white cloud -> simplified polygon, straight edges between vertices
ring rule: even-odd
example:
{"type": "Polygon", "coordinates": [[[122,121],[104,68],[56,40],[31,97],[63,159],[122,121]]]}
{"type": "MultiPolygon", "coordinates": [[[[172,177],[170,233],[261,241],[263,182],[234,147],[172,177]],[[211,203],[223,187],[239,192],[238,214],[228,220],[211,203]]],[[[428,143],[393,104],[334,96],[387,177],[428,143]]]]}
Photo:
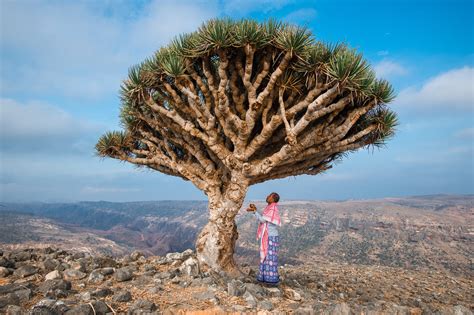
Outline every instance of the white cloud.
{"type": "Polygon", "coordinates": [[[411,110],[427,110],[449,114],[450,111],[468,111],[472,112],[474,109],[474,68],[466,66],[465,67],[451,70],[440,74],[426,81],[421,88],[410,87],[401,91],[396,100],[396,106],[400,105],[411,110]]]}
{"type": "Polygon", "coordinates": [[[408,73],[408,71],[405,67],[398,63],[391,60],[385,59],[374,65],[374,69],[378,77],[389,78],[387,77],[399,76],[404,75],[408,73]]]}
{"type": "Polygon", "coordinates": [[[1,124],[0,129],[1,151],[25,152],[29,152],[31,156],[32,152],[50,152],[50,154],[57,154],[58,152],[71,153],[77,153],[86,149],[91,145],[89,140],[106,128],[105,125],[85,120],[77,119],[67,112],[59,108],[49,104],[35,101],[22,103],[9,99],[0,99],[0,118],[1,124]]]}
{"type": "Polygon", "coordinates": [[[0,99],[1,127],[3,136],[11,137],[24,136],[30,137],[39,135],[42,136],[50,136],[54,135],[69,136],[78,132],[88,131],[100,128],[85,121],[81,121],[75,118],[70,114],[60,108],[41,102],[36,101],[21,103],[11,99],[0,99]]]}
{"type": "Polygon", "coordinates": [[[117,16],[114,10],[108,10],[115,6],[115,2],[98,4],[91,2],[60,2],[54,3],[18,1],[7,1],[2,3],[1,18],[2,35],[0,39],[2,50],[1,54],[3,66],[1,87],[2,94],[28,91],[30,96],[34,93],[41,95],[67,96],[83,99],[99,99],[105,95],[116,94],[119,89],[120,82],[124,79],[130,66],[140,62],[169,41],[174,35],[193,30],[205,20],[217,15],[215,3],[209,2],[205,4],[189,1],[154,1],[144,6],[139,16],[117,16]]]}
{"type": "Polygon", "coordinates": [[[292,12],[287,15],[284,19],[290,22],[300,25],[304,25],[309,23],[316,18],[317,12],[315,9],[309,8],[304,8],[292,12]]]}
{"type": "Polygon", "coordinates": [[[453,135],[457,138],[463,139],[474,140],[474,127],[469,127],[471,128],[465,128],[460,130],[453,135]]]}
{"type": "Polygon", "coordinates": [[[389,51],[387,50],[380,50],[382,51],[378,51],[377,54],[379,56],[385,56],[389,55],[389,51]]]}

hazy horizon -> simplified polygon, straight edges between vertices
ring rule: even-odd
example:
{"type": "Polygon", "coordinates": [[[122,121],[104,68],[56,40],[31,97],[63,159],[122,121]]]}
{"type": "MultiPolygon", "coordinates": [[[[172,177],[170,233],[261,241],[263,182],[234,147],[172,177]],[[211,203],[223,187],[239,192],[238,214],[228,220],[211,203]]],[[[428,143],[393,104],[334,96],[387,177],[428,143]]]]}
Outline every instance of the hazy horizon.
{"type": "MultiPolygon", "coordinates": [[[[116,201],[108,200],[73,200],[69,201],[53,200],[36,200],[14,201],[0,201],[0,207],[2,204],[17,203],[69,203],[92,202],[124,203],[154,202],[181,202],[179,201],[190,202],[194,201],[199,202],[207,202],[207,198],[202,199],[161,199],[139,200],[116,201]]],[[[397,195],[372,198],[353,198],[331,199],[318,198],[308,199],[292,199],[292,198],[280,200],[280,203],[296,201],[342,201],[365,200],[374,200],[390,198],[417,198],[424,197],[447,196],[474,197],[474,194],[469,193],[465,194],[457,194],[437,193],[432,194],[414,195],[397,195]]],[[[265,202],[265,198],[245,198],[244,203],[250,201],[258,201],[265,202]]]]}

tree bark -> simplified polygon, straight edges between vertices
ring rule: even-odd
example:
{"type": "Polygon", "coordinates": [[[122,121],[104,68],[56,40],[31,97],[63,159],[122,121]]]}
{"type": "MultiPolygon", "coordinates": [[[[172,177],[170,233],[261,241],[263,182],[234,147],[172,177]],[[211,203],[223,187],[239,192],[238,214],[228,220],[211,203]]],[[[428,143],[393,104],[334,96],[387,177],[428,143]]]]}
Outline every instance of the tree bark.
{"type": "Polygon", "coordinates": [[[248,186],[247,184],[243,185],[238,183],[234,180],[234,184],[230,184],[225,194],[208,194],[209,200],[209,221],[198,235],[196,243],[196,247],[197,257],[200,265],[209,268],[218,273],[224,272],[229,276],[233,278],[242,276],[243,274],[237,265],[234,259],[235,244],[239,236],[236,223],[235,218],[243,203],[248,186]]]}

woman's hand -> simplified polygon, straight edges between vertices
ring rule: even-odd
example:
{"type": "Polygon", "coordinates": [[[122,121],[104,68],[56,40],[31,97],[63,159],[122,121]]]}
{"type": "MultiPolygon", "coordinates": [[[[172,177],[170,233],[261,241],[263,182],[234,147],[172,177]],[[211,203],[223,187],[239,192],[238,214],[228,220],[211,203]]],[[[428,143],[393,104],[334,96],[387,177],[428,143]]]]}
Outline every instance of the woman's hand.
{"type": "Polygon", "coordinates": [[[250,204],[248,208],[246,210],[249,212],[255,212],[257,210],[255,204],[250,204]]]}

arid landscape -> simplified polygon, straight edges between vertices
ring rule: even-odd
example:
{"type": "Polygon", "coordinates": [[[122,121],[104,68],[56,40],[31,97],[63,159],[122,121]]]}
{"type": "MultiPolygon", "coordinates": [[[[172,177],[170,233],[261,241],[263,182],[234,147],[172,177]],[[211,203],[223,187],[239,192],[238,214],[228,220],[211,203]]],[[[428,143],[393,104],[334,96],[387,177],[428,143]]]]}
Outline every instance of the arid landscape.
{"type": "Polygon", "coordinates": [[[285,315],[474,315],[474,35],[474,0],[409,1],[233,0],[190,1],[160,0],[117,1],[0,0],[0,231],[0,315],[222,315],[226,314],[285,315]],[[273,224],[277,224],[279,238],[271,239],[273,224]]]}
{"type": "MultiPolygon", "coordinates": [[[[231,313],[290,314],[471,314],[474,309],[472,290],[473,282],[473,195],[434,195],[367,200],[323,201],[284,201],[279,204],[282,217],[280,263],[281,285],[277,288],[268,288],[255,281],[258,259],[255,218],[244,210],[237,216],[239,235],[235,257],[245,276],[239,279],[230,279],[198,267],[194,246],[196,235],[207,220],[206,201],[170,201],[115,203],[105,202],[2,204],[0,232],[1,241],[0,264],[0,310],[13,314],[41,312],[45,314],[136,314],[146,312],[154,314],[227,314],[231,313]]],[[[255,201],[260,212],[264,204],[260,201],[255,201]]]]}
{"type": "MultiPolygon", "coordinates": [[[[473,195],[434,195],[402,198],[389,198],[369,200],[322,201],[281,201],[280,206],[282,218],[280,262],[293,264],[318,258],[333,262],[400,267],[408,269],[432,269],[446,271],[459,275],[473,276],[474,200],[473,195]]],[[[20,204],[2,203],[0,214],[3,223],[0,227],[0,241],[3,248],[44,247],[51,245],[69,249],[119,256],[139,249],[146,255],[164,255],[169,252],[193,249],[197,234],[207,221],[207,203],[203,201],[151,201],[147,202],[113,203],[109,202],[85,202],[61,204],[36,203],[20,204]]],[[[236,260],[240,263],[257,264],[256,220],[242,209],[237,218],[239,233],[236,251],[236,260]]],[[[257,207],[261,212],[265,203],[256,200],[257,207]]]]}

